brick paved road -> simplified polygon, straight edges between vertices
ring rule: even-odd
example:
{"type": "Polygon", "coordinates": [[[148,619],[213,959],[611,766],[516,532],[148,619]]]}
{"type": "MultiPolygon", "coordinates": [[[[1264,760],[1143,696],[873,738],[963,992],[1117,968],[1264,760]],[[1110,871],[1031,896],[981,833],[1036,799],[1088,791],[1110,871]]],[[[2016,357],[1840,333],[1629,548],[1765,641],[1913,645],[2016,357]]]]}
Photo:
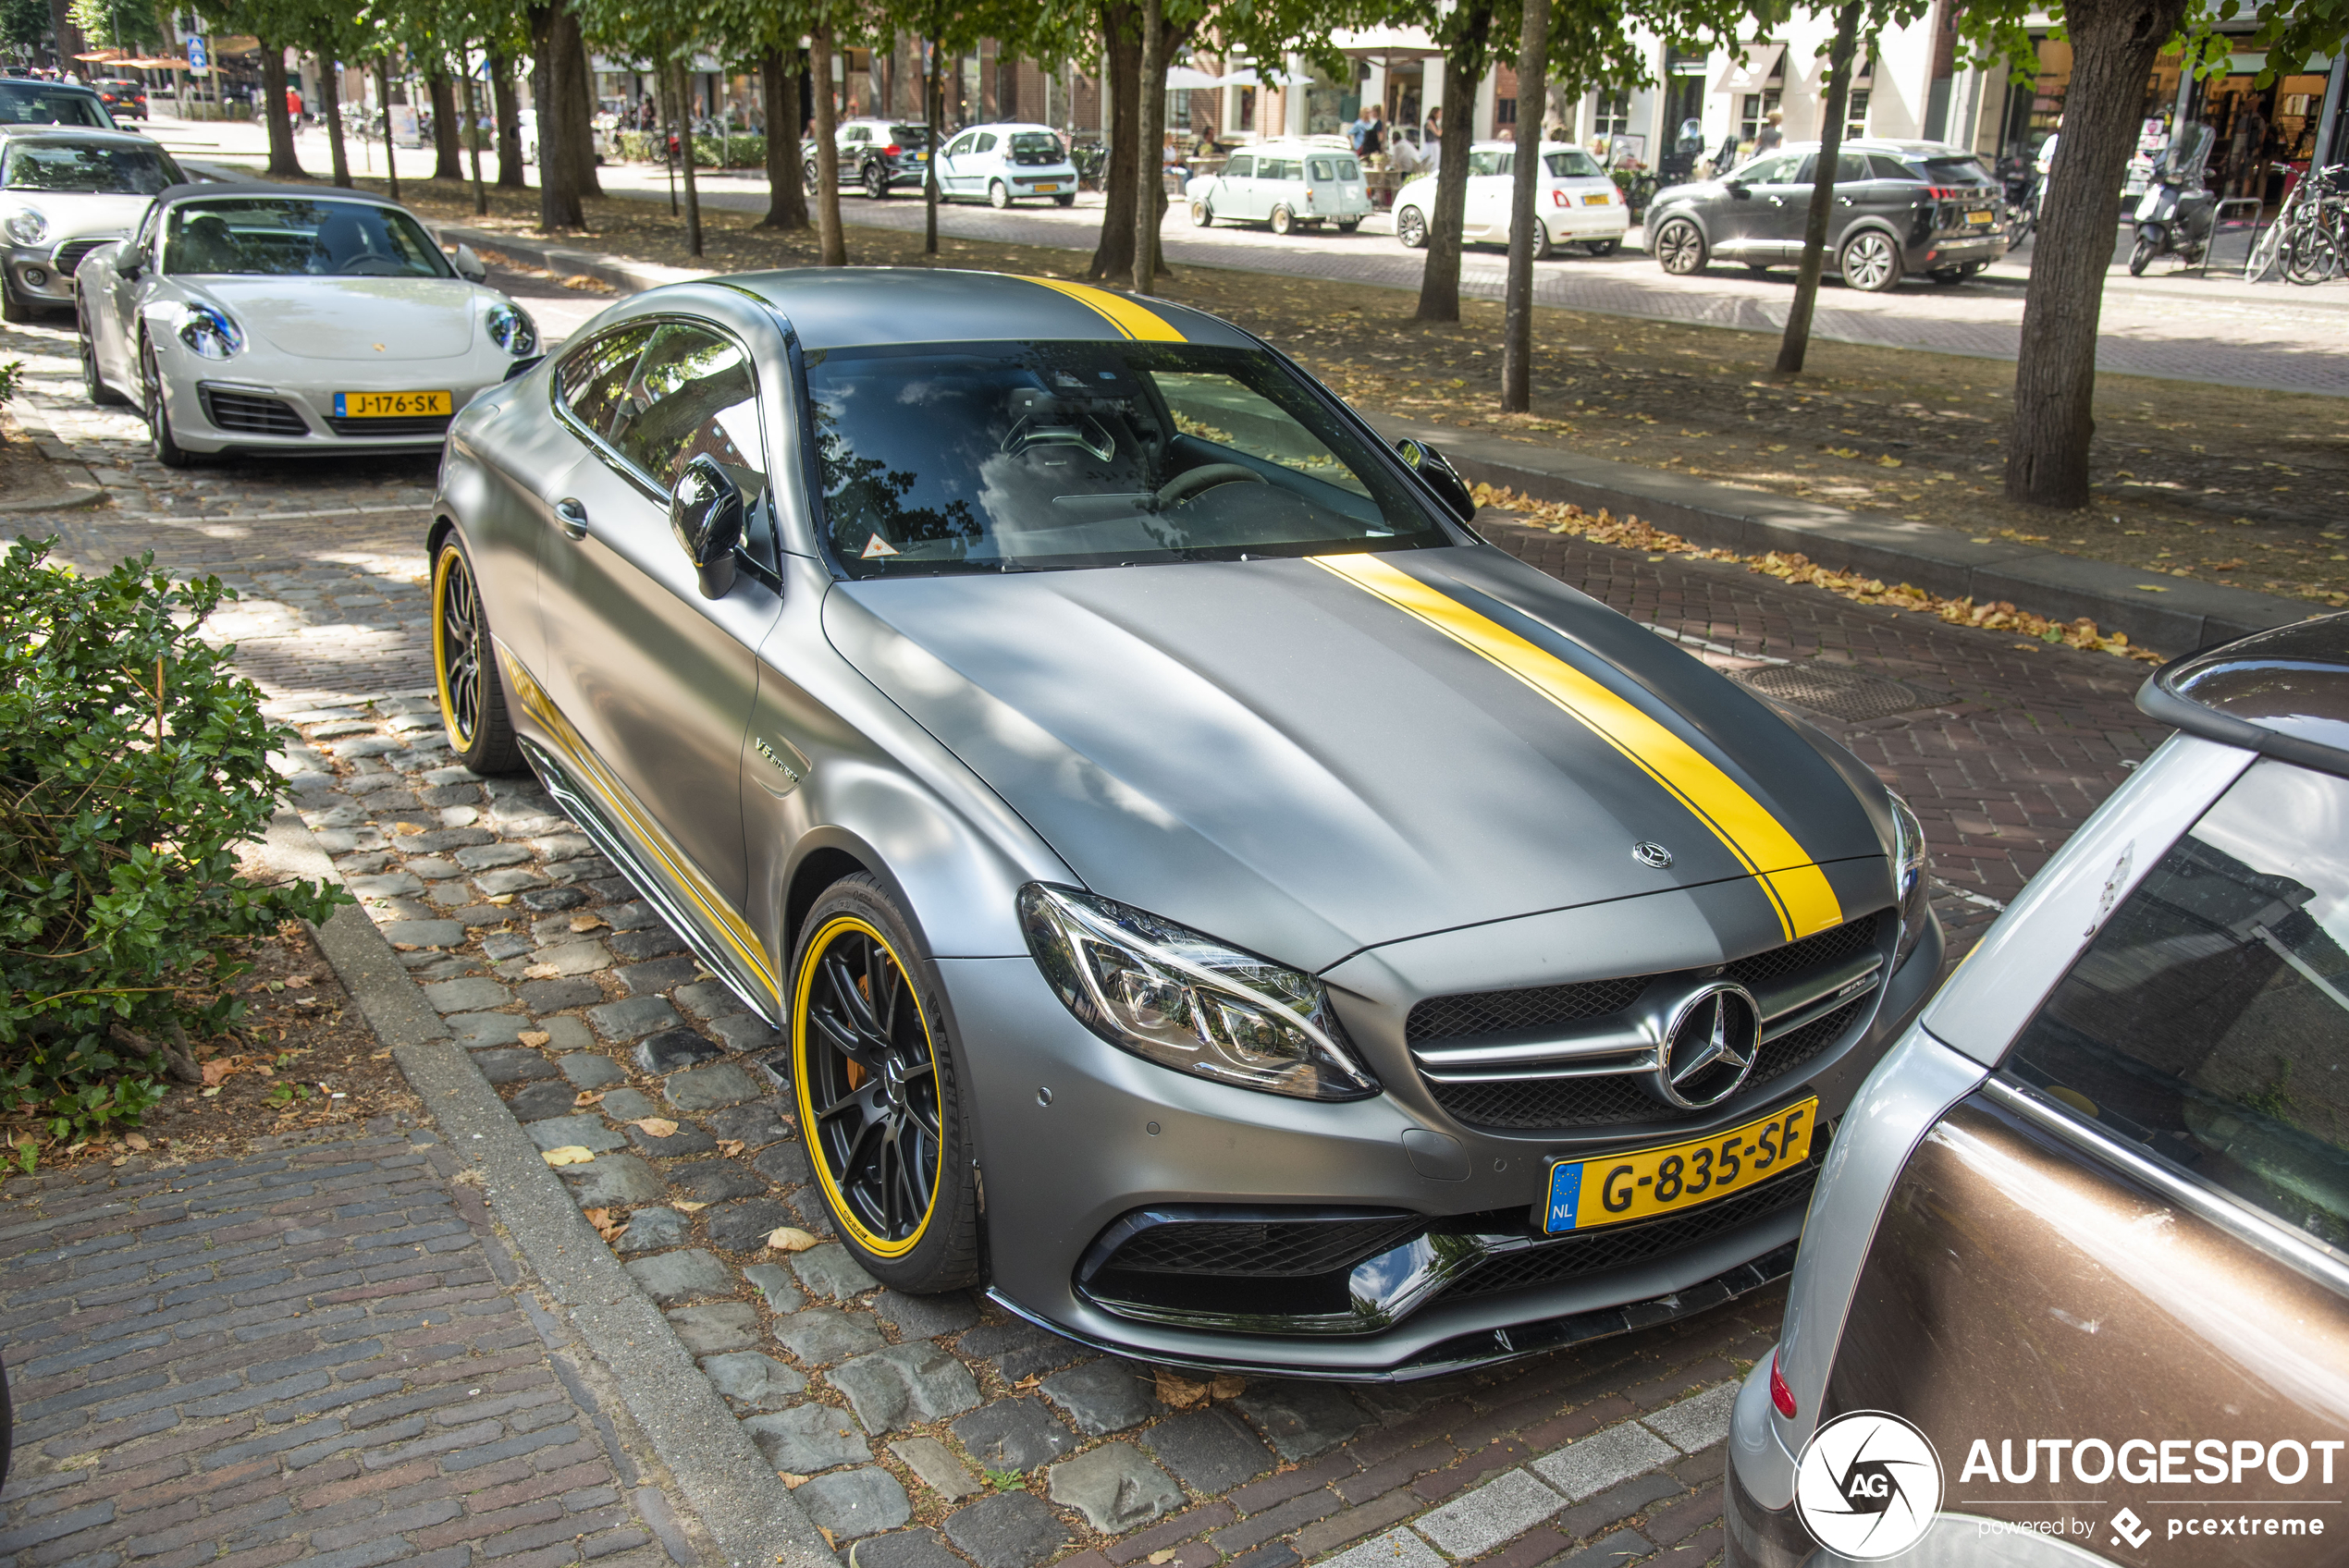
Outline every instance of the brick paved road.
{"type": "MultiPolygon", "coordinates": [[[[861,1546],[858,1568],[1034,1568],[1060,1558],[1118,1568],[1166,1550],[1182,1568],[1274,1568],[1359,1550],[1346,1568],[1452,1558],[1505,1568],[1625,1562],[1666,1550],[1673,1562],[1703,1563],[1717,1552],[1717,1429],[1723,1390],[1772,1337],[1780,1300],[1768,1292],[1700,1318],[1491,1372],[1396,1390],[1261,1382],[1209,1409],[1169,1410],[1143,1370],[1019,1326],[982,1302],[881,1292],[830,1243],[781,1264],[758,1244],[772,1226],[793,1222],[829,1237],[794,1130],[775,1114],[761,1061],[777,1038],[695,965],[678,939],[527,780],[480,781],[452,764],[424,698],[420,513],[255,522],[331,481],[256,465],[225,470],[211,521],[154,508],[67,518],[69,554],[92,561],[150,545],[234,570],[253,588],[243,656],[306,735],[286,758],[304,816],[534,1141],[593,1153],[563,1172],[576,1202],[609,1211],[616,1247],[777,1468],[808,1479],[795,1494],[818,1523],[861,1546]],[[991,1491],[980,1471],[1028,1473],[1024,1489],[991,1491]]],[[[1749,679],[1869,674],[1902,682],[1885,717],[1823,722],[1908,794],[1929,827],[1945,915],[1962,946],[2159,737],[2128,704],[2142,668],[1850,603],[1714,562],[1655,561],[1492,521],[1494,541],[1749,679]]],[[[101,419],[56,421],[150,496],[154,484],[101,419]]],[[[33,393],[45,405],[65,392],[48,376],[33,393]]]]}
{"type": "Polygon", "coordinates": [[[593,1561],[643,1568],[703,1560],[659,1488],[640,1469],[622,1407],[594,1393],[585,1360],[532,1296],[474,1190],[451,1183],[459,1164],[429,1132],[265,1149],[245,1158],[175,1166],[139,1157],[106,1181],[66,1173],[10,1182],[0,1207],[0,1309],[16,1403],[18,1452],[0,1524],[0,1561],[20,1565],[258,1568],[300,1558],[326,1568],[402,1562],[423,1568],[532,1568],[593,1561]]]}

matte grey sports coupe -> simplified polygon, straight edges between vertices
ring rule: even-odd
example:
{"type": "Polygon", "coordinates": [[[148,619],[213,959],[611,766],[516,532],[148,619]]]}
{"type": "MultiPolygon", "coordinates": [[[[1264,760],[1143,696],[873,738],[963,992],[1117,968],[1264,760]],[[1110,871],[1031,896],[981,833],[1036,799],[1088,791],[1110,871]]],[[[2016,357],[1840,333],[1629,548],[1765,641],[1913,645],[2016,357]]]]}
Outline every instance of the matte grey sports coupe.
{"type": "Polygon", "coordinates": [[[1623,617],[1478,540],[1467,489],[1432,450],[1389,446],[1277,350],[1209,315],[1047,278],[867,269],[744,276],[656,289],[614,305],[541,367],[473,400],[452,425],[431,540],[436,661],[450,741],[476,770],[532,769],[739,995],[787,1033],[767,1061],[790,1094],[836,1229],[874,1276],[909,1292],[986,1282],[1006,1308],[1068,1334],[1168,1364],[1398,1378],[1512,1356],[1693,1311],[1785,1274],[1824,1145],[1855,1085],[1921,1007],[1941,958],[1915,817],[1842,748],[1623,617]]]}

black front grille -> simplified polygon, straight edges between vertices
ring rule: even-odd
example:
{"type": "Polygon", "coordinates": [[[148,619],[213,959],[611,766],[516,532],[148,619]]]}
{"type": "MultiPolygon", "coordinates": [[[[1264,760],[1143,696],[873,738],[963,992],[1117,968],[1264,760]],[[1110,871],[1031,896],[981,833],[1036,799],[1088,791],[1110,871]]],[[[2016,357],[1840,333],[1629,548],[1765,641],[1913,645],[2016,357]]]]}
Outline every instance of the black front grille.
{"type": "Polygon", "coordinates": [[[1495,1256],[1476,1266],[1446,1289],[1446,1298],[1486,1295],[1554,1283],[1671,1254],[1807,1201],[1816,1180],[1818,1166],[1814,1160],[1796,1171],[1728,1199],[1676,1216],[1664,1217],[1640,1224],[1606,1229],[1524,1251],[1495,1256]]]}
{"type": "Polygon", "coordinates": [[[1502,1130],[1558,1129],[1666,1120],[1675,1114],[1630,1075],[1577,1079],[1501,1080],[1427,1085],[1439,1106],[1465,1125],[1502,1130]]]}
{"type": "Polygon", "coordinates": [[[1406,1041],[1411,1043],[1555,1027],[1615,1013],[1635,1002],[1649,982],[1641,976],[1549,986],[1449,996],[1425,999],[1413,1006],[1406,1021],[1406,1041]]]}
{"type": "Polygon", "coordinates": [[[1144,1273],[1293,1278],[1322,1274],[1343,1268],[1384,1251],[1423,1230],[1424,1222],[1405,1216],[1376,1219],[1314,1222],[1183,1222],[1162,1224],[1141,1231],[1124,1243],[1104,1267],[1111,1270],[1144,1273]]]}
{"type": "Polygon", "coordinates": [[[1871,914],[1806,938],[1735,962],[1728,966],[1723,976],[1751,988],[1765,989],[1783,980],[1848,960],[1869,949],[1876,940],[1879,916],[1871,914]]]}
{"type": "Polygon", "coordinates": [[[343,418],[326,416],[326,423],[338,436],[380,437],[437,437],[444,435],[451,421],[451,415],[412,417],[343,418]]]}
{"type": "Polygon", "coordinates": [[[116,237],[102,237],[71,240],[59,245],[53,253],[52,259],[55,271],[61,276],[73,276],[80,262],[91,251],[113,241],[116,237]]]}
{"type": "Polygon", "coordinates": [[[1749,1082],[1758,1086],[1792,1071],[1827,1049],[1850,1029],[1865,1016],[1876,999],[1874,992],[1863,995],[1818,1019],[1765,1043],[1757,1053],[1749,1082]]]}
{"type": "Polygon", "coordinates": [[[215,427],[225,432],[277,436],[304,436],[311,433],[298,411],[278,398],[200,384],[199,391],[207,418],[215,427]]]}

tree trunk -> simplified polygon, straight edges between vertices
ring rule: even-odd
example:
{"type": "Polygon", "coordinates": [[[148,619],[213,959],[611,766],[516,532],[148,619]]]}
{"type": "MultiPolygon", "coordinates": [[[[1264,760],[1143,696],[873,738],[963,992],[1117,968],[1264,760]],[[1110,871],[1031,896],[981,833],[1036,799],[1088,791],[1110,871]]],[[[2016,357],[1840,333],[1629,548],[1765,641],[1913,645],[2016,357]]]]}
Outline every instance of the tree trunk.
{"type": "Polygon", "coordinates": [[[818,220],[821,265],[844,267],[847,263],[840,211],[839,154],[836,141],[837,117],[831,90],[832,35],[829,27],[811,31],[811,75],[815,100],[815,132],[818,169],[818,220]]]}
{"type": "Polygon", "coordinates": [[[2184,0],[2076,0],[2064,12],[2073,58],[2059,151],[2050,169],[2026,294],[2006,472],[2006,495],[2014,501],[2071,510],[2088,503],[2097,347],[2102,294],[2120,216],[2121,189],[2143,111],[2144,86],[2157,54],[2181,23],[2184,0]]]}
{"type": "Polygon", "coordinates": [[[296,154],[292,125],[287,104],[288,80],[283,59],[283,46],[264,38],[260,43],[264,107],[267,128],[269,150],[267,174],[280,178],[306,178],[296,154]]]}
{"type": "Polygon", "coordinates": [[[1469,0],[1453,17],[1455,27],[1444,62],[1445,125],[1442,137],[1434,212],[1430,215],[1426,259],[1416,320],[1456,323],[1459,318],[1459,289],[1466,187],[1473,132],[1475,97],[1487,67],[1493,17],[1493,0],[1469,0]]]}
{"type": "Polygon", "coordinates": [[[392,128],[390,84],[387,56],[379,56],[375,64],[378,94],[382,114],[382,133],[387,160],[387,188],[390,199],[396,202],[400,199],[392,128]]]}
{"type": "Polygon", "coordinates": [[[343,188],[351,188],[352,182],[349,166],[339,104],[340,72],[329,55],[322,51],[320,57],[321,96],[329,136],[332,184],[343,188]]]}
{"type": "Polygon", "coordinates": [[[1825,118],[1806,218],[1805,239],[1796,288],[1775,368],[1779,375],[1797,375],[1803,370],[1830,223],[1840,149],[1848,109],[1852,61],[1856,52],[1858,29],[1866,0],[1849,0],[1839,12],[1829,55],[1828,86],[1823,112],[1825,118]]]}
{"type": "Polygon", "coordinates": [[[1138,72],[1138,118],[1140,129],[1136,147],[1138,160],[1134,251],[1130,288],[1145,296],[1154,289],[1158,251],[1158,219],[1164,206],[1164,178],[1161,129],[1165,117],[1165,33],[1162,0],[1142,0],[1141,47],[1138,72]]]}
{"type": "Polygon", "coordinates": [[[585,228],[580,189],[572,176],[573,163],[568,147],[569,119],[559,111],[564,96],[571,55],[564,34],[576,25],[563,0],[552,0],[551,4],[528,7],[534,50],[533,84],[539,123],[540,228],[542,232],[585,228]]]}
{"type": "Polygon", "coordinates": [[[1513,169],[1512,211],[1507,281],[1501,401],[1504,411],[1530,410],[1531,361],[1532,351],[1533,256],[1543,219],[1536,207],[1542,170],[1539,150],[1546,98],[1545,82],[1549,26],[1549,0],[1524,0],[1518,70],[1519,139],[1513,169]]]}
{"type": "Polygon", "coordinates": [[[571,161],[571,178],[583,196],[602,194],[597,172],[594,119],[596,105],[591,65],[577,16],[566,4],[563,9],[562,43],[568,54],[567,70],[571,90],[560,107],[566,121],[566,144],[571,161]]]}
{"type": "Polygon", "coordinates": [[[486,216],[489,211],[484,182],[482,140],[475,84],[468,47],[461,47],[461,99],[463,114],[463,140],[468,151],[475,213],[477,216],[486,216]]]}
{"type": "Polygon", "coordinates": [[[942,45],[933,36],[926,40],[925,89],[925,136],[929,156],[925,160],[924,187],[925,211],[925,254],[938,254],[938,214],[941,192],[937,170],[939,160],[939,121],[943,117],[944,106],[942,80],[944,55],[942,45]]]}
{"type": "Polygon", "coordinates": [[[683,181],[689,254],[698,259],[705,254],[694,154],[694,132],[687,59],[680,55],[670,62],[669,70],[673,80],[681,128],[679,157],[683,181]]]}
{"type": "Polygon", "coordinates": [[[809,226],[799,132],[802,120],[796,64],[781,49],[769,49],[760,59],[760,73],[763,105],[768,124],[767,169],[770,190],[770,205],[761,226],[782,229],[804,229],[809,226]]]}
{"type": "MultiPolygon", "coordinates": [[[[75,69],[78,64],[72,56],[84,48],[78,28],[72,22],[69,0],[47,0],[57,67],[62,72],[75,69]]],[[[282,63],[279,74],[282,80],[282,63]]]]}
{"type": "Polygon", "coordinates": [[[498,168],[496,183],[501,189],[525,189],[521,146],[519,96],[515,90],[513,61],[500,50],[491,50],[486,55],[496,129],[496,153],[498,168]]]}
{"type": "Polygon", "coordinates": [[[1105,203],[1101,235],[1088,277],[1109,278],[1131,273],[1138,184],[1141,45],[1134,0],[1103,0],[1099,9],[1104,35],[1104,75],[1110,97],[1109,159],[1103,174],[1105,203]]]}
{"type": "Polygon", "coordinates": [[[437,64],[426,72],[427,90],[433,116],[437,164],[432,178],[462,181],[464,175],[458,129],[459,118],[454,85],[445,67],[437,64]]]}

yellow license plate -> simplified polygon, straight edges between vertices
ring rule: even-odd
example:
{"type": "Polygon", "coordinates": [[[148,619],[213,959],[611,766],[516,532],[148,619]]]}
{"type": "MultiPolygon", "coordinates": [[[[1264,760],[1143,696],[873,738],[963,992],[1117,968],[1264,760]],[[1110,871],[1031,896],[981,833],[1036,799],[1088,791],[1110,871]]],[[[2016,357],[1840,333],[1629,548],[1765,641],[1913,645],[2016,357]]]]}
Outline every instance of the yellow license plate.
{"type": "Polygon", "coordinates": [[[1607,192],[1598,191],[1582,194],[1581,201],[1583,205],[1598,206],[1610,205],[1612,198],[1607,192]]]}
{"type": "Polygon", "coordinates": [[[375,418],[446,416],[452,412],[452,394],[446,390],[386,393],[369,392],[338,392],[334,397],[333,417],[360,419],[375,418]]]}
{"type": "Polygon", "coordinates": [[[1966,221],[1970,226],[1987,227],[1995,221],[1995,214],[1987,210],[1976,210],[1967,213],[1966,221]]]}
{"type": "Polygon", "coordinates": [[[1706,1139],[1552,1165],[1543,1219],[1543,1231],[1552,1234],[1588,1231],[1691,1208],[1751,1188],[1808,1158],[1819,1100],[1811,1098],[1765,1118],[1706,1139]]]}
{"type": "Polygon", "coordinates": [[[1060,189],[1058,182],[1044,182],[1034,185],[1034,190],[1039,192],[1056,192],[1060,189]]]}

